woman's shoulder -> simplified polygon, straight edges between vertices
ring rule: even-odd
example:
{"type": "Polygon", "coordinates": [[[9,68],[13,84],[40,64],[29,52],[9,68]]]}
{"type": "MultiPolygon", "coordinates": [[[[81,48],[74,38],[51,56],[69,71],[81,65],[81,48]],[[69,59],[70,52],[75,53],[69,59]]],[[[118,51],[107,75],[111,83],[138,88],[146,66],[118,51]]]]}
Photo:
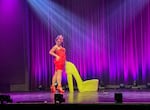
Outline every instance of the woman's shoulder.
{"type": "Polygon", "coordinates": [[[56,50],[58,48],[57,45],[55,45],[50,49],[53,50],[51,49],[56,50]]]}
{"type": "Polygon", "coordinates": [[[65,49],[65,47],[62,47],[62,49],[65,49]]]}
{"type": "Polygon", "coordinates": [[[56,45],[54,45],[53,48],[58,48],[58,46],[56,45]]]}

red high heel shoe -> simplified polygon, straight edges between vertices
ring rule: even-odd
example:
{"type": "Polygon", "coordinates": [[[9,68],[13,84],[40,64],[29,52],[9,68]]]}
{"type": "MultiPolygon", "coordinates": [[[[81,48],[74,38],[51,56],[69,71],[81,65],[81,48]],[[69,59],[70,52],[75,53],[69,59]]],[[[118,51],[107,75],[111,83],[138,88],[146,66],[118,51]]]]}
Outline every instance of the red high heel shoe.
{"type": "Polygon", "coordinates": [[[50,88],[52,93],[55,93],[56,91],[56,90],[55,86],[51,86],[50,88]]]}
{"type": "Polygon", "coordinates": [[[57,89],[60,93],[64,93],[64,89],[63,91],[62,86],[58,86],[57,89]]]}

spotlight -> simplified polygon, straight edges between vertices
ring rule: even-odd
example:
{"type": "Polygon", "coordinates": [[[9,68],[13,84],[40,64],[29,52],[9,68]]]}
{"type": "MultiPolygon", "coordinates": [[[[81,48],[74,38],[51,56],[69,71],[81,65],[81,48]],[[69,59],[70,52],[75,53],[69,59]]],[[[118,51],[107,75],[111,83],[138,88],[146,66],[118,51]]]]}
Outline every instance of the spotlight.
{"type": "Polygon", "coordinates": [[[101,90],[105,89],[105,86],[102,80],[101,79],[99,86],[100,84],[99,89],[101,90]]]}
{"type": "Polygon", "coordinates": [[[136,80],[133,81],[132,89],[140,89],[138,85],[136,80]]]}
{"type": "Polygon", "coordinates": [[[39,84],[38,89],[41,91],[45,89],[45,87],[41,85],[40,85],[39,84]]]}
{"type": "Polygon", "coordinates": [[[147,83],[146,86],[148,88],[150,88],[150,83],[147,83]]]}
{"type": "Polygon", "coordinates": [[[54,84],[57,89],[58,84],[56,81],[55,84],[54,84]]]}
{"type": "Polygon", "coordinates": [[[122,82],[120,85],[120,89],[121,87],[122,89],[126,87],[125,86],[122,82]]]}
{"type": "Polygon", "coordinates": [[[64,99],[62,94],[56,94],[54,95],[55,103],[56,104],[62,104],[60,103],[65,102],[65,99],[64,99]]]}
{"type": "Polygon", "coordinates": [[[102,80],[100,82],[100,86],[103,87],[104,87],[104,84],[102,80]]]}
{"type": "Polygon", "coordinates": [[[1,104],[4,104],[4,102],[8,103],[12,103],[12,100],[9,95],[0,95],[0,100],[1,104]]]}
{"type": "Polygon", "coordinates": [[[133,85],[134,87],[137,86],[137,82],[138,81],[134,80],[133,85]]]}
{"type": "Polygon", "coordinates": [[[115,103],[122,103],[122,93],[115,93],[115,103]]]}
{"type": "MultiPolygon", "coordinates": [[[[62,104],[60,103],[65,102],[65,99],[63,98],[63,94],[60,94],[57,89],[56,89],[56,94],[54,96],[55,104],[62,104]]],[[[55,85],[55,89],[56,87],[57,88],[58,84],[56,81],[55,85]]]]}

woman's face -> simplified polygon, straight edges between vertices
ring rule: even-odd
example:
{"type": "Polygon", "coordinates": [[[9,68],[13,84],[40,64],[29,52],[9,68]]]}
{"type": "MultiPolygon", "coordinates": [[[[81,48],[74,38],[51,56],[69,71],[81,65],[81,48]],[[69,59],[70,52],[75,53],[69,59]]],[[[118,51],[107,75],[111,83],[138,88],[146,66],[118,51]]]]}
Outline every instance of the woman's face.
{"type": "Polygon", "coordinates": [[[63,37],[61,36],[59,36],[56,41],[57,46],[58,45],[61,45],[63,42],[63,37]]]}

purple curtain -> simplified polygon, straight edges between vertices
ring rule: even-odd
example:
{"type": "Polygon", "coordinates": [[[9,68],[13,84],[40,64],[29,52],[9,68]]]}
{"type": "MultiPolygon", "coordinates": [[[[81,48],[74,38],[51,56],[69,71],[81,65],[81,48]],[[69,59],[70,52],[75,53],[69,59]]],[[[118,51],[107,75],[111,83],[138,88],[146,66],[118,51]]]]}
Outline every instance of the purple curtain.
{"type": "MultiPolygon", "coordinates": [[[[29,5],[28,14],[28,43],[29,65],[31,77],[31,87],[35,88],[39,85],[43,85],[47,87],[51,84],[51,80],[53,72],[54,72],[53,57],[48,54],[49,50],[54,44],[54,38],[59,34],[64,34],[64,46],[67,51],[67,60],[72,62],[76,65],[81,76],[83,80],[95,78],[101,80],[106,84],[118,84],[123,83],[128,84],[132,84],[134,80],[137,80],[139,84],[145,84],[150,80],[149,76],[150,66],[150,45],[149,43],[150,39],[149,35],[150,35],[149,21],[150,17],[150,3],[146,0],[85,0],[55,0],[51,1],[64,9],[65,10],[61,10],[62,14],[67,16],[67,20],[67,21],[57,18],[58,20],[57,25],[61,26],[62,30],[57,29],[52,23],[54,22],[49,22],[45,25],[44,19],[43,21],[29,5]],[[66,10],[73,14],[72,16],[68,16],[69,14],[66,14],[66,10]],[[69,26],[66,22],[70,22],[69,26]]],[[[66,85],[67,83],[65,72],[64,71],[63,78],[63,84],[66,85]]],[[[49,20],[49,15],[45,19],[49,20]]]]}
{"type": "Polygon", "coordinates": [[[25,1],[15,0],[0,0],[0,87],[1,91],[5,89],[6,87],[5,83],[6,84],[24,84],[25,82],[25,77],[27,72],[28,72],[26,56],[26,23],[26,13],[27,5],[28,5],[25,1]]]}

